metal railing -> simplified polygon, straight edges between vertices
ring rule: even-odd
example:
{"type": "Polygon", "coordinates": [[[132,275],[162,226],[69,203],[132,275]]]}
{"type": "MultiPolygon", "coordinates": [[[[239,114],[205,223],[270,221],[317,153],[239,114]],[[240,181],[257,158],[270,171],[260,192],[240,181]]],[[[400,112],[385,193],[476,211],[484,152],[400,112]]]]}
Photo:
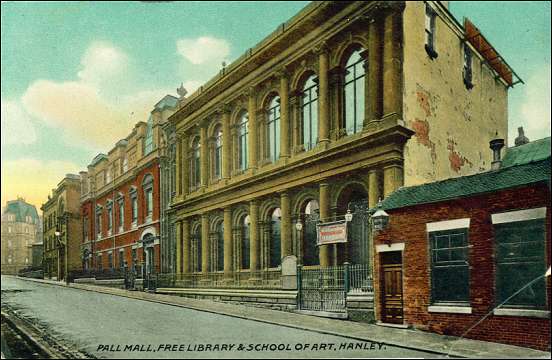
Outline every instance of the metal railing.
{"type": "Polygon", "coordinates": [[[373,292],[373,280],[370,272],[370,268],[368,264],[355,264],[353,265],[349,265],[349,282],[348,291],[351,293],[369,293],[373,292]]]}
{"type": "Polygon", "coordinates": [[[238,271],[233,273],[232,277],[225,277],[223,272],[181,274],[157,274],[157,287],[182,288],[214,288],[269,289],[277,289],[281,288],[281,274],[280,270],[265,270],[261,271],[238,271]]]}

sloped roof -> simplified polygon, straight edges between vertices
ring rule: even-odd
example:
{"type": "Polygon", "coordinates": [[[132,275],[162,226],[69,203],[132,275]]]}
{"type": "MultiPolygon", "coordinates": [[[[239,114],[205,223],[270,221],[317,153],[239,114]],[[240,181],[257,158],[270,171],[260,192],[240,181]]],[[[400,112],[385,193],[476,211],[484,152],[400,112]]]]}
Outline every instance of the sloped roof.
{"type": "Polygon", "coordinates": [[[38,213],[34,205],[29,204],[21,199],[17,199],[19,200],[8,201],[7,205],[5,209],[5,213],[14,214],[16,217],[15,222],[26,222],[26,216],[31,216],[33,223],[38,224],[38,213]]]}
{"type": "Polygon", "coordinates": [[[400,188],[384,200],[382,205],[385,210],[455,199],[483,193],[495,192],[500,190],[522,186],[539,182],[550,181],[551,170],[550,137],[513,148],[509,148],[500,169],[477,174],[450,179],[416,186],[400,188]]]}

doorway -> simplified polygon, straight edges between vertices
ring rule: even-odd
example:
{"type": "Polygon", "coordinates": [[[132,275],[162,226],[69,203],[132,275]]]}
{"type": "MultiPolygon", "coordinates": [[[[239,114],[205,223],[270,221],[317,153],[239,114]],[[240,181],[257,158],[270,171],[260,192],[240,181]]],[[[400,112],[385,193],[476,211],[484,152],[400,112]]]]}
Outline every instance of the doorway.
{"type": "Polygon", "coordinates": [[[403,295],[402,272],[402,251],[393,251],[391,252],[384,252],[380,253],[381,269],[380,279],[381,285],[382,312],[381,317],[382,323],[403,324],[403,295]]]}

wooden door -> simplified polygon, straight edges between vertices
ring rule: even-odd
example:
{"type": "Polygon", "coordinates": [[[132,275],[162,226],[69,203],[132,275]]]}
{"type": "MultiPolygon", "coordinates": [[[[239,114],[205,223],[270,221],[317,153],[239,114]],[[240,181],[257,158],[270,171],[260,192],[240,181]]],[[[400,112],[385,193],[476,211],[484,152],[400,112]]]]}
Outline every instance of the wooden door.
{"type": "Polygon", "coordinates": [[[386,323],[391,323],[402,324],[403,322],[402,274],[402,256],[401,252],[389,252],[381,254],[381,280],[382,316],[382,321],[386,323]]]}

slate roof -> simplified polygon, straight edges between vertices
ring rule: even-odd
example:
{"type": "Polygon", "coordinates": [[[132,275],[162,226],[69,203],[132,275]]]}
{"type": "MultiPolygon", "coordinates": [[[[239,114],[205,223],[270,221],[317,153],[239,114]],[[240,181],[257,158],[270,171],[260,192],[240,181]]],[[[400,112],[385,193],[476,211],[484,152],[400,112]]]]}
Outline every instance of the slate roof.
{"type": "Polygon", "coordinates": [[[19,200],[8,201],[7,205],[4,211],[5,214],[9,213],[10,214],[14,214],[16,217],[15,222],[26,222],[26,216],[31,216],[33,223],[38,224],[38,213],[34,205],[29,204],[21,199],[17,199],[19,200]]]}
{"type": "Polygon", "coordinates": [[[508,149],[500,169],[468,176],[459,177],[421,185],[401,188],[393,193],[382,202],[383,209],[387,210],[416,205],[455,199],[484,193],[495,192],[500,190],[522,186],[534,183],[547,181],[550,185],[551,166],[550,145],[550,137],[508,149]]]}

